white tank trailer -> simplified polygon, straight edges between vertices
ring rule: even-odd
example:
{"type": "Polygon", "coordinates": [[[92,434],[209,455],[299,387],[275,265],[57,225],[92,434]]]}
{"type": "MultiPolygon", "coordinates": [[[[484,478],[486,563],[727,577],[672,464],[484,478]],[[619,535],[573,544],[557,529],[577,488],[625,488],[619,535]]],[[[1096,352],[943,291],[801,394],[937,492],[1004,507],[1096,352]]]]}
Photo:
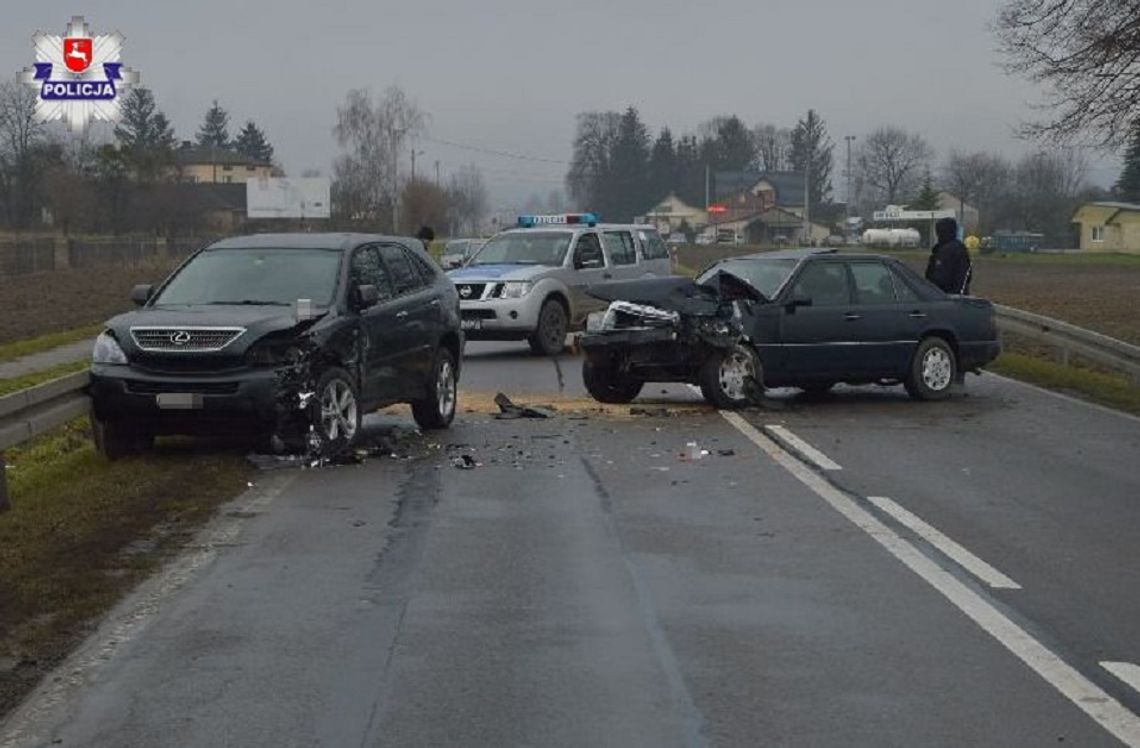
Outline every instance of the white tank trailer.
{"type": "Polygon", "coordinates": [[[921,242],[921,235],[918,230],[911,228],[893,228],[891,229],[869,229],[864,232],[862,242],[864,246],[873,247],[898,248],[911,248],[918,247],[921,242]]]}

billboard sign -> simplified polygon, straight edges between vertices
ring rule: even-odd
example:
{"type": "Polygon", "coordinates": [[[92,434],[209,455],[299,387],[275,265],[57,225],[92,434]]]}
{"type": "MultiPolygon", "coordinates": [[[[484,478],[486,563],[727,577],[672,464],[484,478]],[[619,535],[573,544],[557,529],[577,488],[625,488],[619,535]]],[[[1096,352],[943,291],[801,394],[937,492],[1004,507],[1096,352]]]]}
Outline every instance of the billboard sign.
{"type": "Polygon", "coordinates": [[[328,178],[255,178],[247,181],[247,217],[251,219],[291,218],[298,219],[326,219],[330,217],[331,194],[331,184],[328,178]]]}

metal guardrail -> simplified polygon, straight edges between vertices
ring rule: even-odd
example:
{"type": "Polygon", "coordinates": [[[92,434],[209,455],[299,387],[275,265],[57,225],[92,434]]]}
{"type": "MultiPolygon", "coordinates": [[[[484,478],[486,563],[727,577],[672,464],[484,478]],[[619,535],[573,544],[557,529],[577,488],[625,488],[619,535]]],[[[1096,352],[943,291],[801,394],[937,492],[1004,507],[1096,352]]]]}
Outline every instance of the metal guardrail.
{"type": "Polygon", "coordinates": [[[90,402],[85,390],[89,380],[88,372],[82,371],[0,397],[0,512],[6,510],[9,504],[3,451],[49,431],[89,412],[90,402]]]}
{"type": "Polygon", "coordinates": [[[1071,357],[1077,355],[1090,361],[1122,373],[1135,384],[1140,384],[1140,347],[1061,321],[1010,307],[995,305],[996,319],[1000,330],[1018,335],[1037,342],[1049,345],[1058,351],[1062,365],[1069,365],[1071,357]]]}

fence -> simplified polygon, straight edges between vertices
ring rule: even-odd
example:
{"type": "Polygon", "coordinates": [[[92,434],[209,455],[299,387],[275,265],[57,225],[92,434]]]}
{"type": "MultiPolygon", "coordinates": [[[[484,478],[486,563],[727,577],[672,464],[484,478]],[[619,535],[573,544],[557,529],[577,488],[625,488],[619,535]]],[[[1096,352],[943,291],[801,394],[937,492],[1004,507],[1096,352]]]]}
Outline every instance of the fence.
{"type": "Polygon", "coordinates": [[[1004,332],[1008,332],[1051,347],[1057,351],[1060,363],[1068,366],[1073,355],[1077,355],[1094,363],[1121,373],[1133,383],[1140,385],[1140,347],[1057,320],[1010,307],[995,305],[999,328],[1004,332]]]}
{"type": "Polygon", "coordinates": [[[102,265],[137,265],[164,258],[184,258],[200,247],[210,242],[211,238],[114,237],[90,239],[60,238],[22,238],[0,239],[0,279],[17,277],[56,270],[81,269],[102,265]]]}

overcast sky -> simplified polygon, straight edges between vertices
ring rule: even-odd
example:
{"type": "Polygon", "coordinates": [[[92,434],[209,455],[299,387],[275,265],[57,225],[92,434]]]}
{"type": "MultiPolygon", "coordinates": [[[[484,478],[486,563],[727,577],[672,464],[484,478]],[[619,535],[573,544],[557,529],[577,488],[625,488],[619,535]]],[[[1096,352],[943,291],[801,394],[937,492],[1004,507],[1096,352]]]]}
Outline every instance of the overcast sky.
{"type": "MultiPolygon", "coordinates": [[[[197,0],[190,2],[90,0],[78,4],[10,2],[0,32],[0,70],[16,72],[32,63],[34,31],[62,34],[71,14],[82,14],[97,34],[119,29],[126,37],[122,61],[140,72],[183,139],[191,139],[214,97],[231,113],[231,133],[250,117],[266,130],[284,167],[293,175],[312,167],[327,174],[336,149],[331,133],[336,107],[349,88],[400,85],[431,115],[431,139],[561,161],[569,159],[575,112],[637,106],[648,124],[686,132],[713,115],[735,113],[751,124],[761,121],[790,127],[809,106],[819,110],[837,144],[837,173],[843,170],[843,135],[860,136],[887,122],[923,133],[943,158],[951,146],[1002,151],[1013,158],[1031,147],[1013,135],[1040,93],[1031,85],[1001,72],[991,26],[999,0],[766,0],[715,0],[681,3],[670,0],[584,0],[550,3],[539,0],[323,0],[197,0]]],[[[564,165],[513,159],[427,140],[416,166],[431,174],[438,159],[443,176],[468,161],[482,166],[497,208],[562,186],[564,165]]],[[[1090,178],[1101,185],[1116,180],[1116,160],[1096,156],[1090,178]]]]}

